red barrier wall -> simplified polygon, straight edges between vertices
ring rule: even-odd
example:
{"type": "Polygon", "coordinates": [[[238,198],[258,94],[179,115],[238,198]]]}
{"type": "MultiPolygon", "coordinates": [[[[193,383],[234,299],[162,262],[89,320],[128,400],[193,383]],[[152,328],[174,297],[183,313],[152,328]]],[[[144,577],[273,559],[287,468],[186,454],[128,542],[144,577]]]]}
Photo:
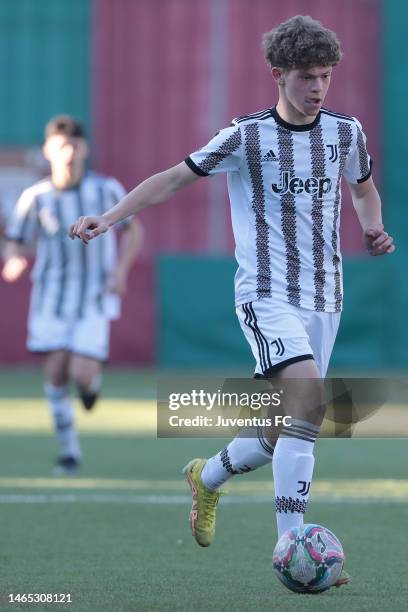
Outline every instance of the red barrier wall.
{"type": "MultiPolygon", "coordinates": [[[[181,161],[190,151],[208,139],[208,3],[182,0],[114,0],[97,0],[94,4],[94,127],[95,159],[98,169],[115,175],[129,188],[154,173],[181,161]]],[[[144,254],[148,256],[172,249],[199,251],[206,249],[206,185],[194,185],[168,205],[144,212],[141,217],[147,230],[144,254]]]]}
{"type": "Polygon", "coordinates": [[[6,283],[0,278],[0,296],[2,307],[2,315],[0,318],[0,362],[9,365],[24,362],[35,362],[35,357],[29,354],[25,351],[26,331],[26,326],[30,286],[30,282],[27,274],[16,283],[6,283]]]}

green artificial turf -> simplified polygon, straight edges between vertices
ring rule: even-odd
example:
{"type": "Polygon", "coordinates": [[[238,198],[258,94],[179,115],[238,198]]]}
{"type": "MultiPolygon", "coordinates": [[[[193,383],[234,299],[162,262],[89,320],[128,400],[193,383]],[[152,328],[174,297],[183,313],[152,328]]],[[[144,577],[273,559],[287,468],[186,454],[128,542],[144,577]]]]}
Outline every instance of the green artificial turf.
{"type": "MultiPolygon", "coordinates": [[[[407,541],[408,499],[365,499],[364,490],[355,498],[336,500],[329,498],[312,500],[306,517],[308,521],[324,524],[335,532],[342,542],[347,556],[346,568],[353,576],[353,584],[313,596],[295,594],[286,590],[273,575],[271,561],[276,535],[273,501],[267,491],[262,499],[232,491],[220,505],[215,543],[208,549],[200,549],[191,536],[188,524],[189,492],[180,474],[182,466],[194,456],[209,456],[222,447],[224,440],[159,439],[124,435],[82,435],[84,462],[79,478],[56,481],[49,476],[55,453],[55,444],[51,434],[16,433],[0,434],[0,610],[68,609],[78,611],[228,611],[364,611],[405,610],[408,597],[407,575],[408,571],[407,541]],[[7,604],[7,593],[71,593],[73,602],[69,607],[59,604],[7,604]]],[[[336,492],[336,482],[357,479],[391,479],[397,483],[407,479],[407,440],[319,440],[316,450],[315,482],[331,481],[336,492]]],[[[256,472],[237,477],[235,482],[268,482],[271,478],[270,467],[264,467],[256,472]]],[[[130,394],[135,379],[123,377],[115,385],[130,394]]],[[[5,397],[0,402],[0,410],[8,410],[5,397]]],[[[34,389],[38,376],[31,379],[34,389]]],[[[111,417],[115,418],[113,399],[111,417]]]]}

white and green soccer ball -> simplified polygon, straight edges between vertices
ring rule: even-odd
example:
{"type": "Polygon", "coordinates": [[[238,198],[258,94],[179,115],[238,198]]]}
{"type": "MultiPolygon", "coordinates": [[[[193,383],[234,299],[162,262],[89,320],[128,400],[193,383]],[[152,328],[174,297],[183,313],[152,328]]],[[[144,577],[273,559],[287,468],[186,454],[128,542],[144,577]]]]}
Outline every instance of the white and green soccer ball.
{"type": "Polygon", "coordinates": [[[344,565],[345,557],[341,543],[333,533],[323,526],[315,524],[307,524],[302,526],[290,529],[283,534],[278,541],[273,553],[273,568],[279,580],[290,590],[301,593],[318,593],[326,590],[333,586],[340,576],[344,565]]]}

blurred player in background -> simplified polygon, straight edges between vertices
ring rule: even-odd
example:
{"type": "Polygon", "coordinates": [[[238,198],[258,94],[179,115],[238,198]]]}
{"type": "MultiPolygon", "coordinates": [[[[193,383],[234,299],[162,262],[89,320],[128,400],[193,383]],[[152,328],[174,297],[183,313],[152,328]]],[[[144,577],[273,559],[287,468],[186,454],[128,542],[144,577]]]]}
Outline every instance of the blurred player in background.
{"type": "MultiPolygon", "coordinates": [[[[184,469],[192,491],[193,503],[190,519],[193,535],[201,546],[209,546],[214,538],[216,513],[220,486],[235,474],[241,474],[272,462],[278,535],[302,523],[308,501],[314,465],[313,449],[324,415],[324,392],[323,383],[339,324],[342,305],[342,270],[339,246],[339,221],[342,175],[347,179],[368,252],[375,256],[394,252],[393,240],[384,230],[379,196],[371,177],[371,162],[360,123],[355,118],[326,110],[323,106],[334,66],[340,61],[342,53],[335,34],[310,17],[296,16],[264,36],[265,55],[279,91],[279,100],[275,107],[233,120],[231,126],[220,131],[206,146],[192,154],[182,163],[144,181],[111,210],[101,216],[80,218],[71,229],[71,237],[78,236],[86,243],[129,215],[167,199],[180,189],[199,178],[221,172],[227,172],[238,268],[235,280],[236,307],[239,321],[256,360],[255,377],[292,380],[286,402],[292,425],[275,432],[260,430],[255,437],[239,436],[211,459],[194,459],[184,469]]],[[[346,574],[337,584],[348,582],[346,574]]]]}
{"type": "Polygon", "coordinates": [[[114,233],[88,249],[77,240],[74,244],[67,236],[68,228],[80,214],[102,214],[124,197],[126,191],[116,179],[86,171],[88,146],[83,126],[68,115],[54,117],[46,126],[43,152],[51,167],[51,176],[26,189],[19,199],[7,227],[2,276],[6,282],[15,282],[28,267],[23,248],[36,239],[37,247],[36,260],[32,275],[33,284],[30,305],[27,346],[30,351],[44,354],[45,383],[44,389],[54,423],[59,446],[59,457],[54,470],[55,474],[74,473],[80,465],[81,452],[68,385],[70,381],[76,383],[85,409],[90,410],[97,400],[102,380],[102,364],[108,359],[110,321],[120,316],[120,297],[125,292],[128,272],[141,244],[142,231],[138,220],[124,220],[118,255],[114,233]]]}

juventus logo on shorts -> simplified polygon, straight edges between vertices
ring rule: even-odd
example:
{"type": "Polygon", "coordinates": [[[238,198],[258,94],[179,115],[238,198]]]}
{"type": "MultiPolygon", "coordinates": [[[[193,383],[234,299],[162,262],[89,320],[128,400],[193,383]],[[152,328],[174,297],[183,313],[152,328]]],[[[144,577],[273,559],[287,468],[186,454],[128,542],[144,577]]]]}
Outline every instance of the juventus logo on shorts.
{"type": "Polygon", "coordinates": [[[285,348],[282,341],[280,337],[278,338],[272,342],[271,341],[271,346],[275,345],[277,350],[276,354],[277,356],[281,356],[284,354],[285,350],[285,348]]]}
{"type": "Polygon", "coordinates": [[[337,161],[338,157],[338,145],[336,144],[327,144],[326,146],[328,147],[330,152],[329,161],[333,162],[337,161]]]}
{"type": "Polygon", "coordinates": [[[309,493],[310,487],[310,480],[309,482],[303,481],[298,481],[298,485],[299,483],[301,486],[301,487],[297,492],[303,496],[305,496],[309,493]]]}

